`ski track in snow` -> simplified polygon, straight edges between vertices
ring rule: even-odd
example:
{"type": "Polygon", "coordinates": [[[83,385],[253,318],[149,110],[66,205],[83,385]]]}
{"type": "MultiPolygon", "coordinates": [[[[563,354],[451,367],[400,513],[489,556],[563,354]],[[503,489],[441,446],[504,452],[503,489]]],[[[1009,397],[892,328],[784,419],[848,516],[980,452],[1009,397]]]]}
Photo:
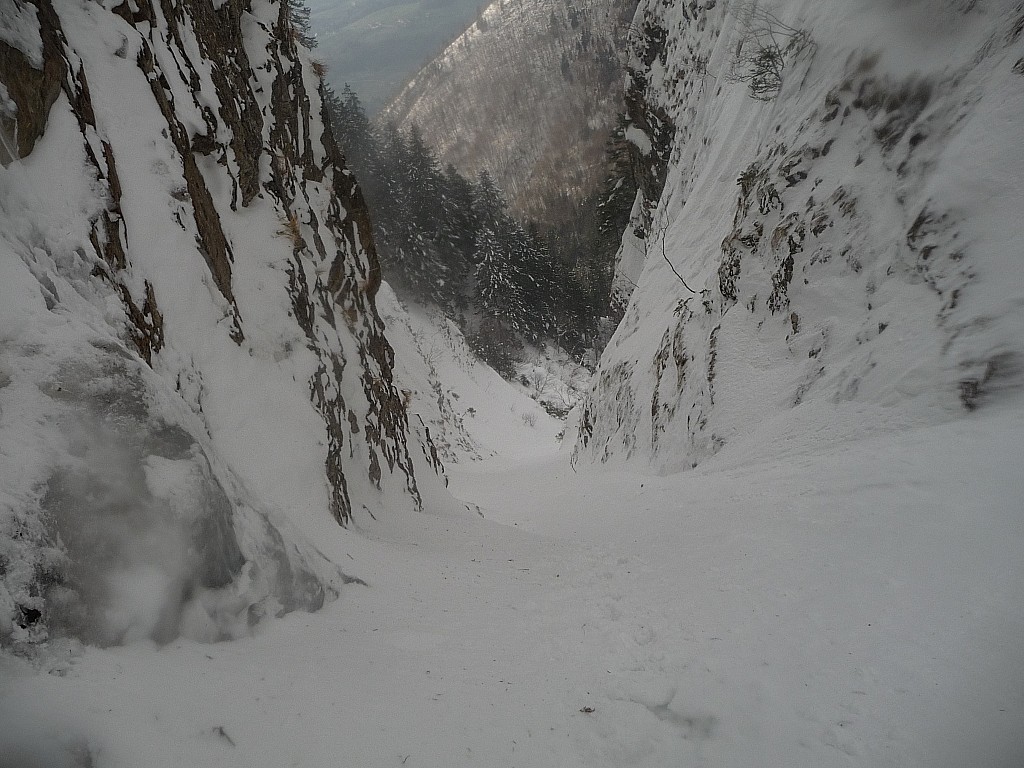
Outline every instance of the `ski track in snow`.
{"type": "Polygon", "coordinates": [[[0,765],[191,766],[1015,766],[1024,754],[1024,633],[1020,453],[1021,409],[815,450],[811,444],[781,460],[733,465],[724,454],[691,473],[662,477],[569,468],[564,452],[522,462],[461,465],[454,470],[454,495],[480,505],[489,519],[445,513],[360,522],[361,530],[344,533],[346,570],[366,580],[318,614],[296,614],[267,623],[255,637],[210,646],[181,640],[158,649],[145,643],[49,661],[50,674],[5,659],[0,765]],[[36,756],[11,763],[19,742],[36,756]],[[74,762],[72,754],[91,754],[92,763],[74,762]]]}

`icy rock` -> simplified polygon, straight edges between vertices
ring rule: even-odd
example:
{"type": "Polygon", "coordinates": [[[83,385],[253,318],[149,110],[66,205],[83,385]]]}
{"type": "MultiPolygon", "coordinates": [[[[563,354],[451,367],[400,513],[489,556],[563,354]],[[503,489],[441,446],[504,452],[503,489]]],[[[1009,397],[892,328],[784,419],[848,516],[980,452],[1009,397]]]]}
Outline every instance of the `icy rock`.
{"type": "Polygon", "coordinates": [[[337,592],[330,565],[320,562],[321,578],[262,513],[229,496],[204,449],[190,431],[164,418],[157,378],[139,361],[113,344],[101,344],[94,355],[63,361],[39,389],[46,444],[58,447],[44,480],[35,512],[42,524],[39,546],[53,553],[48,562],[40,563],[26,591],[40,598],[29,605],[16,605],[6,589],[0,595],[1,635],[38,625],[51,635],[76,637],[91,644],[108,645],[147,639],[163,643],[182,635],[209,642],[241,636],[260,618],[299,609],[315,610],[337,592]]]}

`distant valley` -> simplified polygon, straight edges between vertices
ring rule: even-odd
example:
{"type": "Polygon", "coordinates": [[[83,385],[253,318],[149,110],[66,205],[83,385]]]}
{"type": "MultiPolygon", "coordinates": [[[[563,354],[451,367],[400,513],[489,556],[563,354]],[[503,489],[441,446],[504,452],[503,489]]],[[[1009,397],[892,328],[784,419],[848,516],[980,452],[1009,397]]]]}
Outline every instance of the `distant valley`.
{"type": "Polygon", "coordinates": [[[412,2],[397,0],[310,0],[310,22],[319,44],[314,55],[328,67],[327,80],[339,92],[347,82],[359,93],[371,117],[384,107],[389,99],[427,62],[471,24],[481,7],[479,0],[420,0],[412,2]]]}

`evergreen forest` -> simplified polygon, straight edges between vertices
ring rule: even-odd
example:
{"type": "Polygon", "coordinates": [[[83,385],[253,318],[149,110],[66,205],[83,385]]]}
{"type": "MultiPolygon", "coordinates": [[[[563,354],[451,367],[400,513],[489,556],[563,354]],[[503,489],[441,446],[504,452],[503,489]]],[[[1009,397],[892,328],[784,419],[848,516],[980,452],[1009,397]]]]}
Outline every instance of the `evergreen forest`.
{"type": "Polygon", "coordinates": [[[610,302],[615,253],[636,192],[621,121],[606,149],[607,178],[601,188],[579,203],[568,198],[547,201],[546,209],[558,212],[557,221],[519,221],[510,213],[506,197],[486,171],[468,179],[450,164],[443,168],[415,125],[405,133],[392,122],[378,125],[368,118],[359,97],[347,84],[340,95],[325,85],[325,98],[334,134],[361,186],[371,214],[376,244],[385,276],[401,297],[441,309],[460,326],[478,355],[506,377],[512,375],[526,345],[554,344],[581,361],[596,359],[618,321],[610,302]]]}

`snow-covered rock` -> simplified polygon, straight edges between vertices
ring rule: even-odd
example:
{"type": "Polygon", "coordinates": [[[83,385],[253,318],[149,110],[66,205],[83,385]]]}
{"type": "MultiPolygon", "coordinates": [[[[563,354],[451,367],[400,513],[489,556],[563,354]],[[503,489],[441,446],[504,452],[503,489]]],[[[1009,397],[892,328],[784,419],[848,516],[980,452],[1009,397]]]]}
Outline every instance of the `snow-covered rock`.
{"type": "MultiPolygon", "coordinates": [[[[654,149],[667,138],[667,155],[639,170],[641,194],[622,252],[623,286],[635,286],[622,322],[606,351],[582,415],[576,458],[649,461],[661,471],[683,470],[724,449],[777,455],[797,441],[805,445],[955,418],[1020,391],[1024,369],[1024,263],[1021,259],[1024,159],[1019,149],[1024,112],[1024,6],[1010,2],[914,3],[783,0],[753,4],[735,2],[641,3],[635,19],[629,82],[630,136],[643,131],[654,149]],[[782,77],[765,83],[759,60],[782,77]]],[[[639,158],[658,155],[636,139],[639,158]]]]}
{"type": "Polygon", "coordinates": [[[182,633],[202,640],[238,636],[263,615],[318,608],[346,579],[318,550],[329,546],[324,534],[365,511],[377,515],[421,505],[420,483],[438,483],[429,446],[416,447],[392,372],[394,357],[373,301],[381,280],[362,198],[322,120],[318,77],[291,27],[288,4],[267,0],[78,2],[74,0],[3,0],[0,14],[0,416],[0,640],[31,643],[54,631],[105,644],[146,637],[164,641],[182,633]]]}

